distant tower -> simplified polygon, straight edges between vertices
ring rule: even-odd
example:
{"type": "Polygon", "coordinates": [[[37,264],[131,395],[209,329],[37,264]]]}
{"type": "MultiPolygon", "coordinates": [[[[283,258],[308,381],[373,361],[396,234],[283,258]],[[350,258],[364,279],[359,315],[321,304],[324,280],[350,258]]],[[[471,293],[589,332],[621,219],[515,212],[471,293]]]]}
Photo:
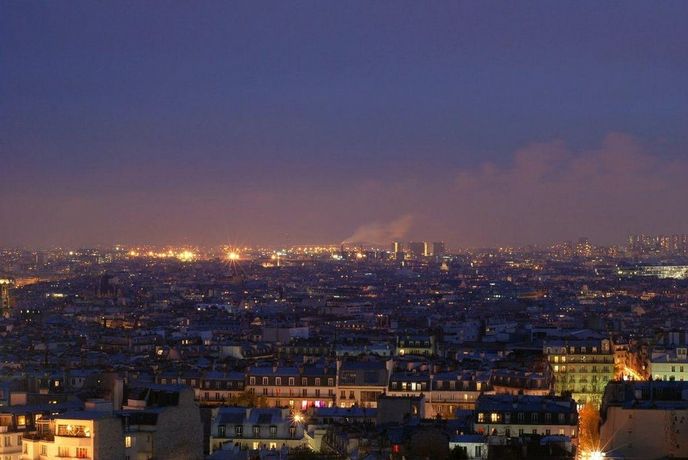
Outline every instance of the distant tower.
{"type": "Polygon", "coordinates": [[[392,259],[398,261],[404,260],[403,243],[398,241],[394,241],[391,248],[392,250],[392,259]]]}
{"type": "Polygon", "coordinates": [[[440,257],[444,256],[446,251],[444,242],[433,242],[432,245],[432,255],[436,257],[440,257]]]}
{"type": "Polygon", "coordinates": [[[426,245],[424,242],[409,242],[408,245],[408,250],[412,257],[416,259],[417,259],[421,258],[424,254],[425,253],[426,245]]]}
{"type": "Polygon", "coordinates": [[[45,253],[41,252],[37,252],[35,255],[35,264],[36,268],[42,268],[45,264],[45,253]]]}

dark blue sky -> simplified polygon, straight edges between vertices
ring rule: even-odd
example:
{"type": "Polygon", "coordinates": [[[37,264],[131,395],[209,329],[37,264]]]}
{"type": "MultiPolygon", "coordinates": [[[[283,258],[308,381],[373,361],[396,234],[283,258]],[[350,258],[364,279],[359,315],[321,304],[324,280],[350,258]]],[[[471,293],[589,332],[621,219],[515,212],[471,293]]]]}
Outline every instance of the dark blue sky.
{"type": "Polygon", "coordinates": [[[192,242],[202,244],[233,242],[278,244],[341,241],[363,226],[393,236],[438,239],[462,245],[544,242],[586,235],[602,242],[620,241],[628,232],[688,232],[685,176],[688,171],[688,2],[381,2],[230,2],[55,2],[1,1],[0,8],[0,153],[2,160],[0,246],[29,245],[192,242]],[[402,220],[403,229],[390,230],[402,220]]]}

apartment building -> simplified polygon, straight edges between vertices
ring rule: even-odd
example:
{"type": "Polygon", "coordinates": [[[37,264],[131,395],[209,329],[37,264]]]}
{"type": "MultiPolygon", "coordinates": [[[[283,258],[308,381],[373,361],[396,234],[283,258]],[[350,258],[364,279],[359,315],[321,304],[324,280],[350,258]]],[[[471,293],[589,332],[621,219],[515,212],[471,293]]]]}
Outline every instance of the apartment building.
{"type": "Polygon", "coordinates": [[[341,407],[349,407],[354,406],[370,408],[377,408],[377,400],[379,396],[386,393],[393,362],[391,361],[375,361],[344,361],[339,364],[338,374],[337,405],[341,407]]]}
{"type": "Polygon", "coordinates": [[[648,371],[654,380],[681,381],[688,381],[688,348],[684,346],[667,349],[659,349],[653,350],[648,367],[648,371]]]}
{"type": "Polygon", "coordinates": [[[555,379],[555,390],[558,395],[569,391],[580,406],[586,403],[599,404],[605,387],[608,382],[614,379],[615,371],[614,353],[610,339],[560,339],[543,342],[543,350],[552,368],[555,379]]]}
{"type": "Polygon", "coordinates": [[[167,459],[172,460],[203,460],[203,430],[199,407],[194,399],[194,392],[190,387],[182,385],[152,385],[145,388],[130,391],[129,398],[119,415],[122,419],[121,424],[124,428],[124,434],[119,443],[125,447],[127,457],[131,460],[167,459]]]}
{"type": "Polygon", "coordinates": [[[688,458],[688,386],[688,382],[672,381],[616,381],[608,384],[605,391],[601,407],[600,445],[604,447],[605,456],[609,458],[688,458]]]}
{"type": "Polygon", "coordinates": [[[213,410],[210,438],[210,453],[222,449],[224,445],[237,446],[244,450],[276,450],[285,448],[291,448],[307,444],[304,435],[304,426],[302,421],[292,415],[290,409],[284,408],[254,408],[232,407],[220,407],[213,410]]]}
{"type": "Polygon", "coordinates": [[[474,428],[476,432],[490,436],[517,437],[528,434],[541,435],[561,435],[573,438],[577,437],[578,415],[575,401],[569,397],[554,397],[499,394],[501,395],[483,395],[478,398],[474,412],[474,428]]]}
{"type": "Polygon", "coordinates": [[[58,416],[43,416],[35,422],[35,431],[24,433],[22,440],[22,452],[19,460],[61,460],[65,458],[78,459],[118,459],[125,458],[125,453],[121,420],[110,412],[96,411],[76,411],[64,413],[58,416]]]}
{"type": "Polygon", "coordinates": [[[431,391],[426,400],[426,413],[428,417],[454,418],[457,409],[470,410],[475,409],[475,404],[480,395],[485,393],[489,394],[494,393],[490,381],[491,375],[489,371],[460,370],[456,371],[438,373],[432,376],[431,391]]]}
{"type": "Polygon", "coordinates": [[[321,366],[311,365],[300,367],[277,366],[267,367],[254,366],[248,369],[246,373],[247,384],[246,389],[264,400],[269,407],[287,407],[305,410],[310,407],[330,407],[335,404],[337,381],[337,375],[335,366],[321,366]]]}

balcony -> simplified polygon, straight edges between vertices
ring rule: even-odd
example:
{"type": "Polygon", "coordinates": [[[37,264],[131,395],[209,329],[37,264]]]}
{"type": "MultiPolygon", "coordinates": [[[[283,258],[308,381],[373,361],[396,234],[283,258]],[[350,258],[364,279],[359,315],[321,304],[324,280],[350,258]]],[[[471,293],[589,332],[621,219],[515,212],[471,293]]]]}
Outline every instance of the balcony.
{"type": "Polygon", "coordinates": [[[45,441],[54,442],[54,434],[50,432],[43,432],[45,433],[37,432],[32,433],[24,433],[22,436],[23,439],[29,441],[45,441]]]}

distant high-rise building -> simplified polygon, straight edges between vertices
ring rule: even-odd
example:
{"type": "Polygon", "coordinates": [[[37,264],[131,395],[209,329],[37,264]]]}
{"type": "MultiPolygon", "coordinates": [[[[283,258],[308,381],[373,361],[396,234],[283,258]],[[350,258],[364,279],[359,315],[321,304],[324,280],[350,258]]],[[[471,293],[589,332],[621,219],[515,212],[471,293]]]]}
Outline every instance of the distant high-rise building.
{"type": "Polygon", "coordinates": [[[3,316],[8,316],[11,306],[11,289],[15,282],[10,278],[0,278],[0,310],[3,316]]]}
{"type": "Polygon", "coordinates": [[[45,253],[41,252],[37,252],[35,255],[35,264],[37,268],[42,268],[45,264],[45,253]]]}
{"type": "Polygon", "coordinates": [[[446,251],[444,242],[433,242],[432,245],[432,255],[436,257],[440,257],[444,255],[446,251]]]}
{"type": "Polygon", "coordinates": [[[408,250],[412,257],[419,258],[425,255],[426,243],[422,242],[409,242],[407,246],[408,250]]]}
{"type": "Polygon", "coordinates": [[[394,241],[391,248],[392,250],[392,259],[398,261],[403,261],[404,258],[403,243],[398,241],[394,241]]]}
{"type": "Polygon", "coordinates": [[[119,289],[119,279],[109,274],[105,274],[100,277],[98,284],[96,288],[96,295],[101,298],[113,298],[117,297],[119,289]]]}
{"type": "Polygon", "coordinates": [[[640,253],[659,253],[671,255],[684,255],[688,253],[688,234],[658,235],[651,235],[637,234],[628,236],[628,244],[627,248],[632,251],[640,253]]]}

